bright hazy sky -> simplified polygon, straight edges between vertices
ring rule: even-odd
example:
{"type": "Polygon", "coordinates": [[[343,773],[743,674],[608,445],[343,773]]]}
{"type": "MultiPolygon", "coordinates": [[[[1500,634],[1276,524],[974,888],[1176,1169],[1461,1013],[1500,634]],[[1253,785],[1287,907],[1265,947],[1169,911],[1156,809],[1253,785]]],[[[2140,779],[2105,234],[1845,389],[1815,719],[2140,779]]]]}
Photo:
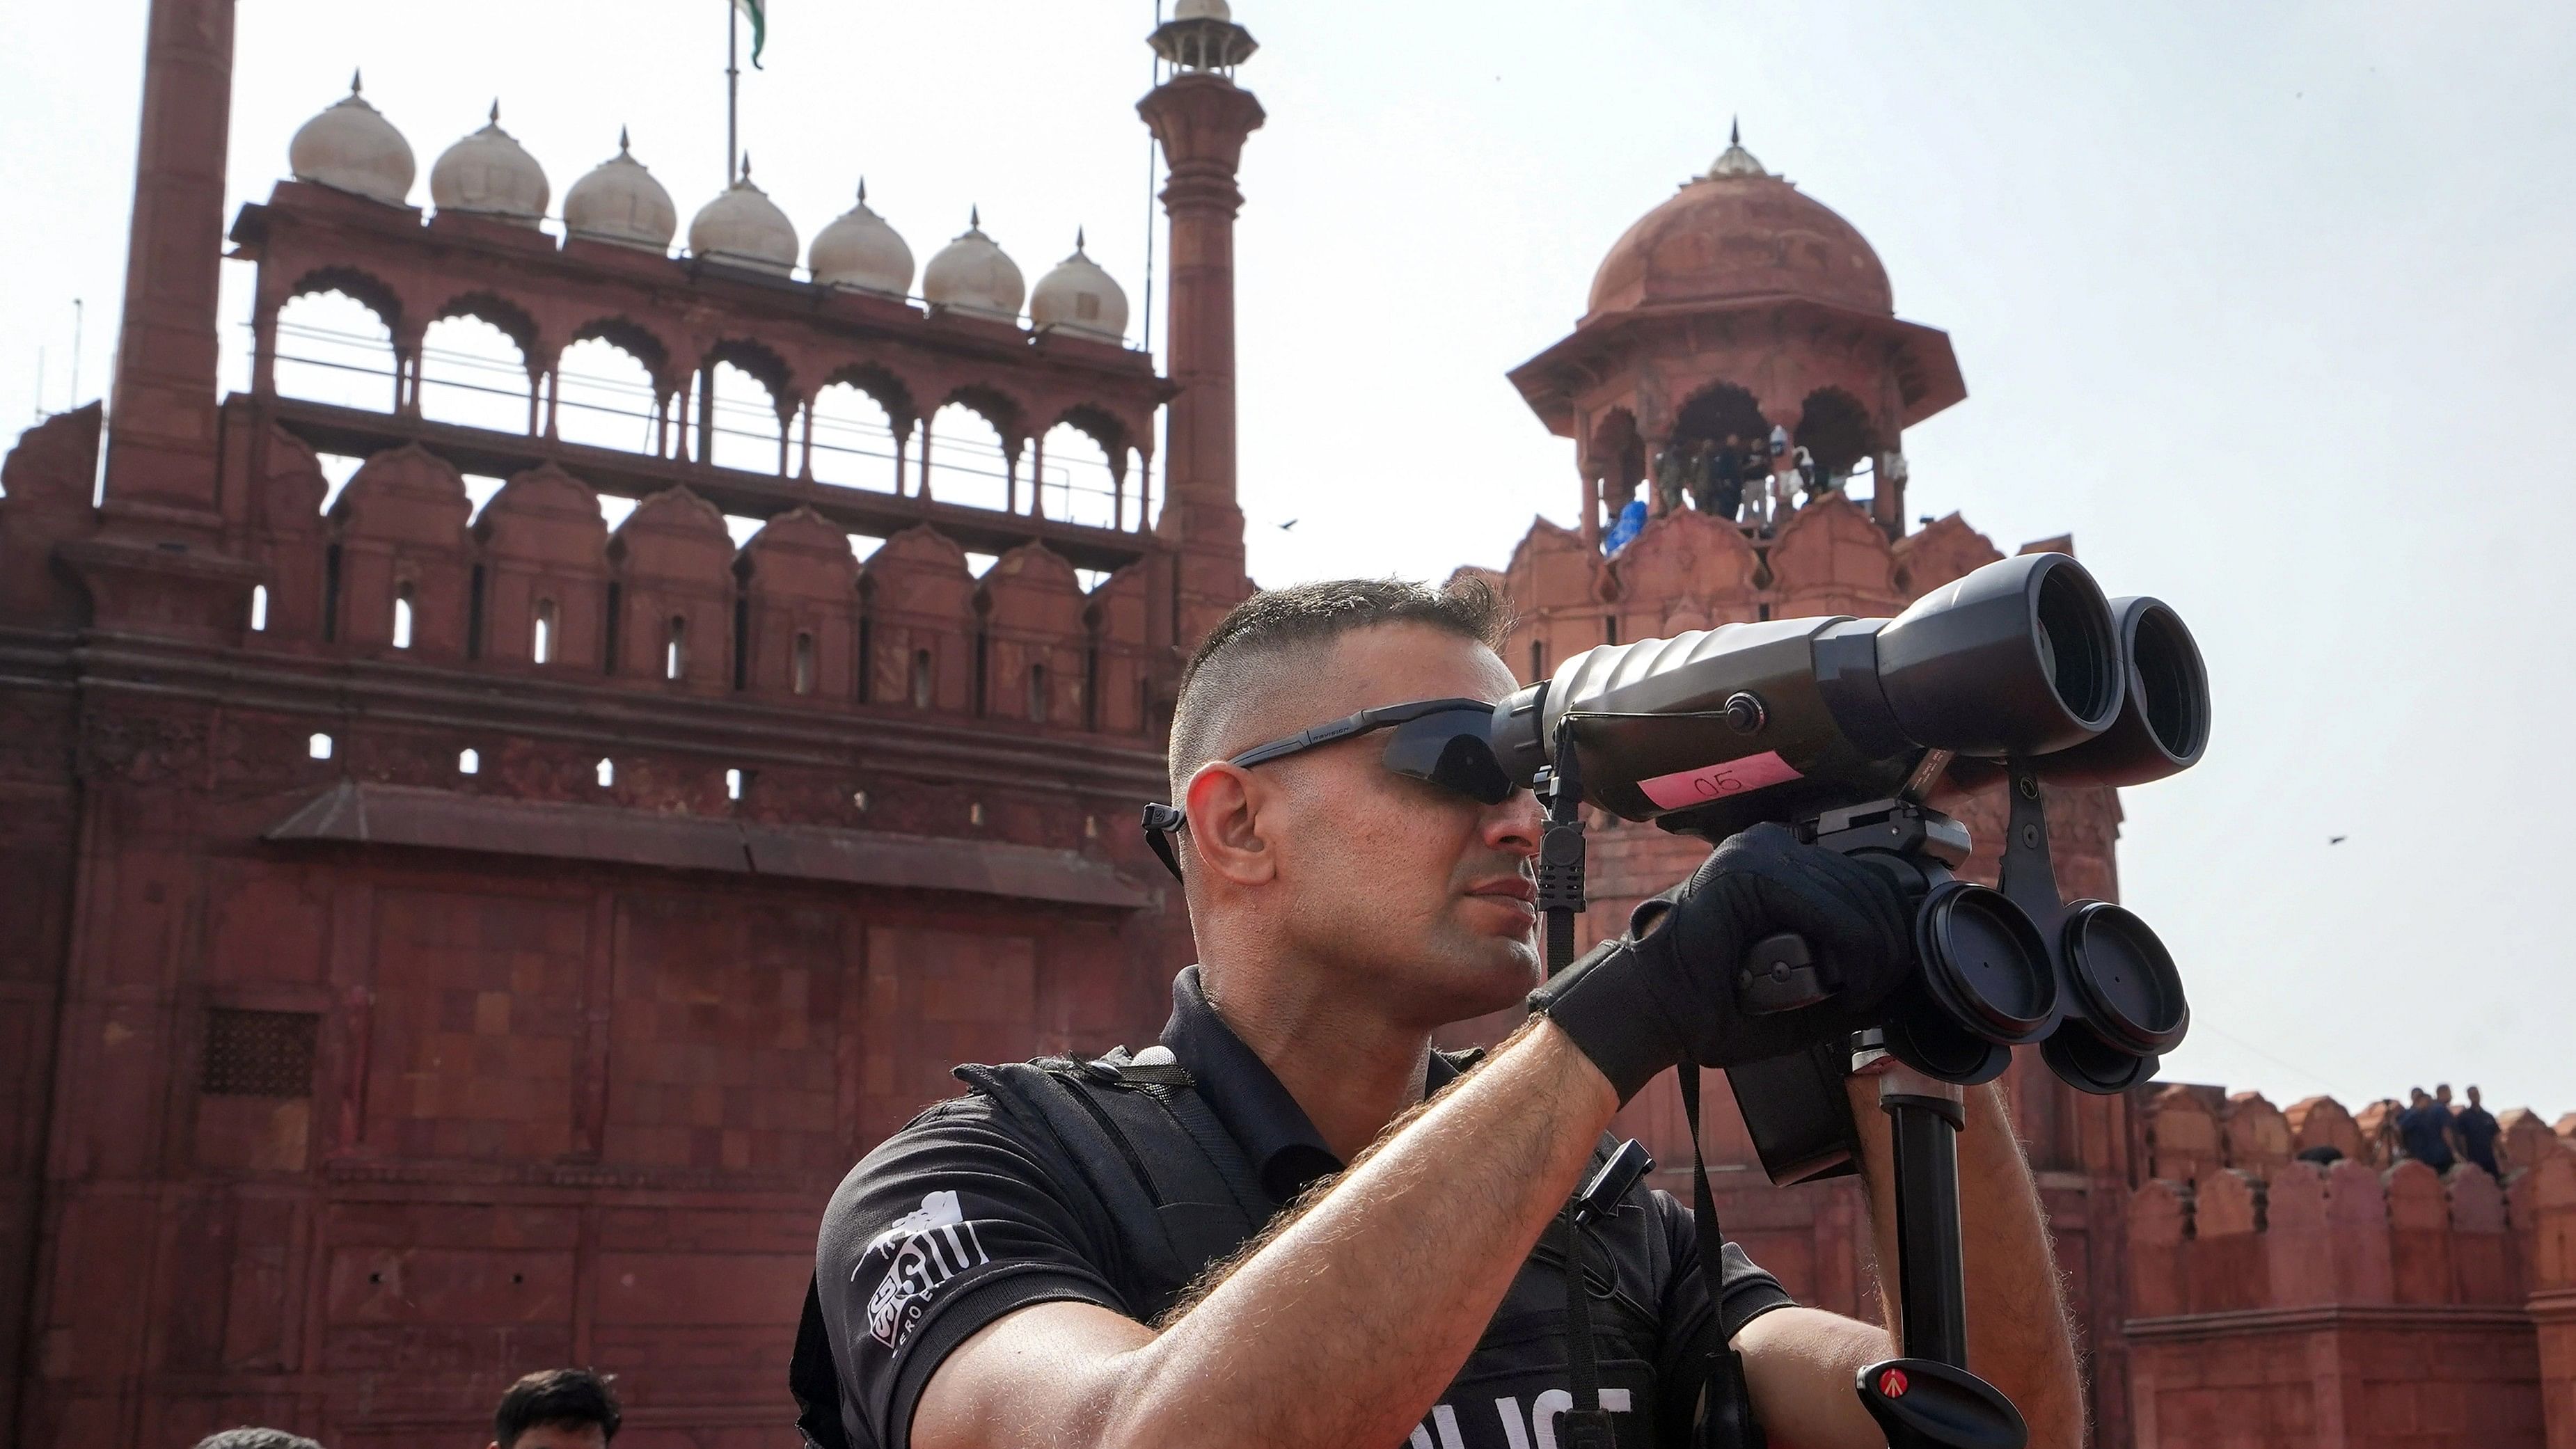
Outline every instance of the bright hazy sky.
{"type": "MultiPolygon", "coordinates": [[[[2127,796],[2123,893],[2172,944],[2193,994],[2196,1028],[2166,1075],[2359,1103],[2439,1079],[2483,1082],[2493,1104],[2576,1110],[2576,790],[2568,620],[2575,243],[2576,10],[2533,4],[1948,4],[1239,0],[1263,50],[1240,73],[1272,117],[1247,148],[1239,248],[1243,498],[1259,580],[1501,564],[1534,515],[1573,520],[1572,449],[1537,426],[1502,375],[1571,327],[1597,260],[1627,224],[1712,159],[1738,113],[1751,151],[1857,224],[1885,260],[1902,316],[1951,331],[1971,397],[1907,435],[1915,513],[1961,511],[2002,548],[2067,531],[2112,593],[2156,592],[2194,623],[2213,671],[2218,724],[2203,768],[2127,796]]],[[[1093,255],[1139,292],[1150,158],[1132,104],[1148,83],[1151,0],[953,0],[933,5],[775,0],[767,71],[745,73],[744,130],[758,178],[808,235],[845,206],[856,177],[923,259],[962,227],[970,204],[1034,280],[1086,225],[1093,255]]],[[[242,0],[232,126],[233,204],[265,195],[294,129],[365,67],[367,92],[429,165],[492,101],[562,190],[613,149],[621,123],[688,216],[723,181],[722,0],[242,0]]],[[[103,389],[124,260],[144,3],[5,3],[0,22],[0,417],[29,418],[43,346],[48,408],[68,405],[72,298],[89,303],[82,398],[103,389]]],[[[231,268],[227,326],[246,318],[246,268],[231,268]]]]}

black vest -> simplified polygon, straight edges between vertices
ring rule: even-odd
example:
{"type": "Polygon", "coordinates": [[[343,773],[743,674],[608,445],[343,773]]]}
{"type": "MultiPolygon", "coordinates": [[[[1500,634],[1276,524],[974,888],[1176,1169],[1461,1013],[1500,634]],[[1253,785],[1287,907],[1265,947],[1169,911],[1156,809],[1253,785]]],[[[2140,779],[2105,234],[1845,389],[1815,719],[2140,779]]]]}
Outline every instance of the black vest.
{"type": "MultiPolygon", "coordinates": [[[[1248,1159],[1178,1064],[1136,1064],[1122,1047],[1093,1062],[1054,1058],[998,1066],[960,1065],[954,1074],[1061,1151],[1115,1227],[1115,1261],[1100,1267],[1145,1323],[1161,1318],[1209,1267],[1226,1259],[1260,1232],[1271,1216],[1270,1201],[1248,1159]]],[[[840,1410],[840,1386],[816,1284],[810,1282],[788,1377],[800,1411],[797,1423],[810,1449],[851,1449],[840,1410]]],[[[1704,1443],[1726,1449],[1760,1449],[1761,1437],[1728,1438],[1731,1426],[1748,1425],[1740,1367],[1723,1351],[1708,1392],[1733,1402],[1703,1406],[1704,1443]]],[[[1534,1249],[1533,1258],[1560,1267],[1565,1256],[1552,1232],[1534,1249]]]]}

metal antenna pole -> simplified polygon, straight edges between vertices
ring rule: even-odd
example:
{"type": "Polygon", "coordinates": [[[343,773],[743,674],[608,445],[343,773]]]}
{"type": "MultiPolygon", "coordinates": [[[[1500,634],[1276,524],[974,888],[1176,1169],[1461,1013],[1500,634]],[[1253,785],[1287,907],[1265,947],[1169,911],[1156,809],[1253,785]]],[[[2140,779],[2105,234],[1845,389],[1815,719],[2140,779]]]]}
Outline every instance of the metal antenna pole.
{"type": "Polygon", "coordinates": [[[724,0],[728,16],[727,117],[727,134],[728,156],[727,183],[728,189],[739,176],[738,117],[738,50],[739,8],[736,0],[724,0]]]}
{"type": "Polygon", "coordinates": [[[78,397],[84,320],[84,304],[82,299],[74,298],[75,328],[72,349],[70,407],[79,407],[78,397]]]}

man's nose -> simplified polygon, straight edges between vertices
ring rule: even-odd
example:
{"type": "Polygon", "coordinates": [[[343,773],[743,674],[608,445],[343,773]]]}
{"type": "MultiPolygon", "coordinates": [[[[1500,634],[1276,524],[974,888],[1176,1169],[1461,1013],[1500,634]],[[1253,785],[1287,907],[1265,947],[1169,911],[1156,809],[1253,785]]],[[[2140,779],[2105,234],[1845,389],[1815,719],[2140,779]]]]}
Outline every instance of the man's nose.
{"type": "Polygon", "coordinates": [[[1544,817],[1533,792],[1518,789],[1505,801],[1487,810],[1483,832],[1484,843],[1491,849],[1530,858],[1537,853],[1544,825],[1544,817]]]}

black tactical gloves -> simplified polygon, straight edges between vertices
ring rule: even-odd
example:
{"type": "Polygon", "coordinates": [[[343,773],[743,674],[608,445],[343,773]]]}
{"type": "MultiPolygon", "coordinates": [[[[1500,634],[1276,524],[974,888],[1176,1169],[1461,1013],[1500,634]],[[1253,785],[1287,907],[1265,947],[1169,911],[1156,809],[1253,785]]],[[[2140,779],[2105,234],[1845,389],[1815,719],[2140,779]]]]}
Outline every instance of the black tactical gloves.
{"type": "Polygon", "coordinates": [[[1797,840],[1786,827],[1764,823],[1730,838],[1711,854],[1689,881],[1638,907],[1626,939],[1603,944],[1531,994],[1530,1007],[1551,1017],[1608,1077],[1624,1103],[1663,1069],[1686,1061],[1713,1068],[1774,1057],[1874,1023],[1872,1013],[1901,981],[1911,962],[1911,909],[1893,879],[1866,863],[1797,840]],[[1752,944],[1779,932],[1795,932],[1811,947],[1824,1000],[1794,1009],[1757,1015],[1740,1000],[1740,972],[1752,944]]]}

